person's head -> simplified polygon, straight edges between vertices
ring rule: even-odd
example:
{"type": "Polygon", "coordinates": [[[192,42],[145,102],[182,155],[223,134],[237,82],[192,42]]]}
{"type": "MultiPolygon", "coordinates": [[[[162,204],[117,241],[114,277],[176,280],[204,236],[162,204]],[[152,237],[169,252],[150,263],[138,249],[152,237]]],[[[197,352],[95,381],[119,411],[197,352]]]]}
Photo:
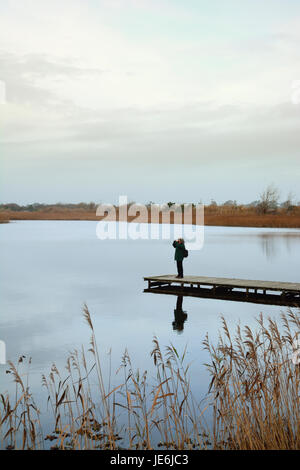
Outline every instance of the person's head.
{"type": "Polygon", "coordinates": [[[178,241],[180,243],[184,243],[184,239],[183,238],[179,238],[178,241]]]}

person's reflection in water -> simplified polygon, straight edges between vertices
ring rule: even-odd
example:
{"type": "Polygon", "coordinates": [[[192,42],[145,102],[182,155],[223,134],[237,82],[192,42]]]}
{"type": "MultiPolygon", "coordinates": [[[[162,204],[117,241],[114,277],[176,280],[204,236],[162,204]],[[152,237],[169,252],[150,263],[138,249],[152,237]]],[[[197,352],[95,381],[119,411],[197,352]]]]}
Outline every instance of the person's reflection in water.
{"type": "Polygon", "coordinates": [[[182,332],[184,328],[184,323],[187,319],[188,315],[182,310],[183,296],[179,295],[181,296],[177,296],[176,309],[175,307],[174,314],[174,321],[172,322],[173,330],[179,332],[177,333],[182,333],[182,332]]]}

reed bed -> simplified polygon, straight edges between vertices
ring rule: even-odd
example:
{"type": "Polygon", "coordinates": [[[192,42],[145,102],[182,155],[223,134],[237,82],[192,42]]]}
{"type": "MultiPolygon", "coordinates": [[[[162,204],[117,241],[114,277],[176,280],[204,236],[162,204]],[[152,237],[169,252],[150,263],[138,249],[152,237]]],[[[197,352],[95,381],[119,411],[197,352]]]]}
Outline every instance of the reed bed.
{"type": "Polygon", "coordinates": [[[129,353],[125,351],[115,377],[119,380],[117,385],[112,383],[111,372],[104,381],[103,363],[97,344],[90,312],[85,304],[84,317],[91,331],[90,348],[72,352],[67,359],[64,375],[53,363],[49,375],[42,375],[42,384],[45,391],[45,400],[53,417],[51,431],[45,435],[41,421],[41,412],[35,402],[29,386],[30,361],[21,356],[16,366],[10,361],[8,371],[15,383],[15,395],[0,394],[0,438],[2,449],[112,449],[246,449],[300,449],[299,365],[291,360],[295,339],[300,331],[300,312],[291,310],[282,315],[280,325],[270,318],[265,325],[263,315],[258,318],[258,331],[252,331],[247,325],[242,329],[238,327],[234,336],[230,333],[226,321],[222,317],[222,328],[217,345],[211,344],[207,336],[202,344],[209,354],[211,360],[206,365],[212,377],[207,395],[201,401],[193,396],[190,381],[190,369],[186,361],[186,350],[180,355],[172,344],[162,351],[157,338],[153,339],[152,357],[154,370],[151,374],[134,372],[129,353]]]}
{"type": "MultiPolygon", "coordinates": [[[[279,228],[300,228],[300,209],[298,205],[291,210],[279,208],[276,212],[263,214],[259,213],[256,208],[250,208],[242,205],[234,206],[218,206],[210,205],[205,207],[204,224],[208,226],[260,227],[279,228]]],[[[81,220],[99,221],[103,217],[97,217],[95,209],[79,208],[67,208],[54,206],[52,207],[42,208],[35,211],[0,209],[0,219],[11,220],[81,220]]],[[[147,215],[139,220],[140,222],[151,223],[151,214],[149,210],[147,215]]],[[[119,215],[119,208],[116,206],[116,220],[123,220],[119,215]]],[[[197,223],[196,213],[194,208],[193,213],[193,224],[197,223]]],[[[128,216],[128,222],[133,222],[136,218],[133,216],[128,216]]],[[[170,218],[170,224],[174,223],[174,216],[172,212],[170,218]]],[[[162,213],[160,213],[159,222],[162,223],[162,213]]],[[[106,220],[114,220],[112,217],[106,216],[106,220]]]]}
{"type": "Polygon", "coordinates": [[[214,420],[213,439],[215,448],[241,449],[245,450],[292,449],[300,449],[300,406],[299,385],[300,371],[299,366],[300,353],[297,341],[300,336],[300,314],[289,310],[287,314],[282,314],[280,326],[269,317],[266,323],[262,314],[257,320],[259,329],[254,332],[247,325],[242,332],[239,326],[234,337],[229,331],[225,319],[223,318],[223,333],[216,348],[210,344],[208,336],[204,342],[205,348],[210,352],[211,364],[207,364],[212,376],[210,388],[213,395],[214,420]]]}

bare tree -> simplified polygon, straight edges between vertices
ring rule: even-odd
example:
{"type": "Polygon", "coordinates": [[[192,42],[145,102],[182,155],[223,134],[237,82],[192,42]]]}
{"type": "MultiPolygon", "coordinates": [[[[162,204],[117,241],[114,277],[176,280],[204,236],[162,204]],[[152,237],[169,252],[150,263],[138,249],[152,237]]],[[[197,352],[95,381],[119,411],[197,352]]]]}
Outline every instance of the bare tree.
{"type": "Polygon", "coordinates": [[[294,201],[295,197],[293,193],[294,192],[289,192],[288,196],[287,197],[286,201],[283,202],[282,207],[288,212],[292,211],[295,205],[294,201]]]}
{"type": "Polygon", "coordinates": [[[260,201],[258,205],[257,206],[259,212],[265,214],[269,212],[272,212],[277,210],[280,195],[279,192],[278,188],[272,184],[271,183],[260,195],[260,201]]]}

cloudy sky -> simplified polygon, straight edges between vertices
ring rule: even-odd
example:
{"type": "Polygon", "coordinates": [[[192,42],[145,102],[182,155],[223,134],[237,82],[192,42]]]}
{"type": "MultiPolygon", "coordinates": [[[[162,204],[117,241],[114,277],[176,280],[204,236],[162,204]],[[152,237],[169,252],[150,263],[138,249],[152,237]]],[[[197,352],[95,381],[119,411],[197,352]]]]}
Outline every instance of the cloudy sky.
{"type": "Polygon", "coordinates": [[[214,197],[219,203],[231,198],[245,203],[254,200],[269,182],[279,186],[283,200],[291,190],[299,201],[300,97],[300,0],[99,0],[0,0],[0,201],[22,203],[99,201],[116,203],[121,193],[138,202],[191,201],[208,201],[214,197]]]}

